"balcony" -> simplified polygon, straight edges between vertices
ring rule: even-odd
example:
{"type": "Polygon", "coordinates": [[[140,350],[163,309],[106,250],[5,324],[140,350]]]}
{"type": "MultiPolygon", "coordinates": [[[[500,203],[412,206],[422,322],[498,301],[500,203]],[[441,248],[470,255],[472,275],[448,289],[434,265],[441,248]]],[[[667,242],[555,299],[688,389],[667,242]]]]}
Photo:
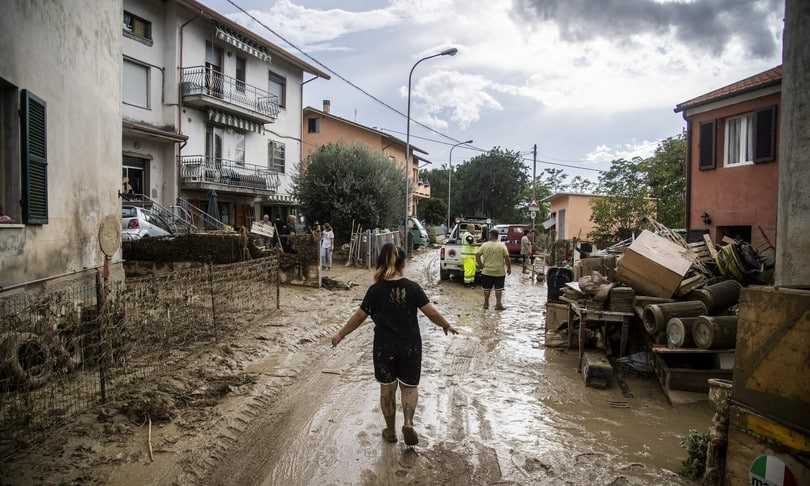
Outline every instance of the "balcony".
{"type": "Polygon", "coordinates": [[[413,195],[418,198],[430,198],[431,195],[430,186],[426,181],[419,180],[413,189],[413,195]]]}
{"type": "Polygon", "coordinates": [[[280,182],[278,173],[261,166],[199,155],[180,156],[180,164],[181,188],[188,190],[213,190],[238,194],[255,195],[271,195],[277,192],[280,182]]]}
{"type": "Polygon", "coordinates": [[[202,109],[213,108],[229,112],[237,116],[246,118],[256,123],[265,124],[276,122],[279,111],[277,96],[205,66],[183,67],[181,73],[181,85],[184,105],[202,109]]]}

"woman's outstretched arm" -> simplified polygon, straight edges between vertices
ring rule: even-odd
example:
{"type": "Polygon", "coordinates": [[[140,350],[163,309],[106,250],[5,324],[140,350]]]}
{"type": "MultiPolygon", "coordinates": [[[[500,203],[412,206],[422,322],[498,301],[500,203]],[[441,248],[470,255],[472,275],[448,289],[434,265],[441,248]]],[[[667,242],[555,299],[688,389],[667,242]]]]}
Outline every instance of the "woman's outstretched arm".
{"type": "Polygon", "coordinates": [[[333,347],[337,346],[343,339],[359,327],[367,319],[367,314],[362,309],[358,308],[343,327],[332,339],[332,343],[333,347]]]}
{"type": "Polygon", "coordinates": [[[458,334],[458,331],[448,323],[444,317],[443,317],[432,303],[428,303],[419,309],[435,324],[442,328],[446,336],[448,333],[458,334]]]}

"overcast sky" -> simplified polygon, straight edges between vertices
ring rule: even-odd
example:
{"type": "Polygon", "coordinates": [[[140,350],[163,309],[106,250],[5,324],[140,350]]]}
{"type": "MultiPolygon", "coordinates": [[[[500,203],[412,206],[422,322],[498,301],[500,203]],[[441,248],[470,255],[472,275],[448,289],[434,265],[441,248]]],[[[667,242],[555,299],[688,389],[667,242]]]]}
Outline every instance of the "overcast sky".
{"type": "MultiPolygon", "coordinates": [[[[238,4],[337,71],[384,100],[405,112],[407,77],[411,65],[421,57],[451,46],[459,48],[459,55],[426,61],[418,67],[414,77],[412,113],[414,118],[461,140],[473,139],[478,147],[502,146],[530,153],[532,144],[538,143],[540,159],[604,169],[611,158],[650,154],[658,140],[676,134],[684,127],[682,116],[672,111],[677,103],[780,64],[784,1],[777,0],[340,0],[235,0],[238,4]]],[[[318,80],[305,85],[304,104],[319,107],[324,98],[332,99],[332,112],[367,125],[405,131],[405,119],[382,107],[333,76],[331,81],[318,80]]],[[[275,42],[280,41],[242,15],[225,0],[203,1],[275,42]]],[[[435,167],[447,162],[449,147],[414,138],[413,143],[429,151],[435,167]]],[[[412,124],[412,134],[433,138],[438,136],[412,124]]],[[[471,157],[475,152],[455,149],[454,160],[471,157]]],[[[571,175],[590,173],[571,170],[571,175]]]]}

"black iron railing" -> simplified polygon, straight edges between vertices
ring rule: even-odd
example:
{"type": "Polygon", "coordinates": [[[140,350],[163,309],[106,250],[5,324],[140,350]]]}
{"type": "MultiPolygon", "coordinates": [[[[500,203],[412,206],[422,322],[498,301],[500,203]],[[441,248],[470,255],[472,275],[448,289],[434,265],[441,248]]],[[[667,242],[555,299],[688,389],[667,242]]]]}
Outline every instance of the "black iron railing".
{"type": "Polygon", "coordinates": [[[206,66],[182,67],[181,75],[182,96],[201,95],[207,95],[250,110],[274,119],[278,117],[279,107],[277,96],[206,66]]]}
{"type": "Polygon", "coordinates": [[[182,183],[206,183],[239,188],[251,189],[260,191],[277,192],[280,183],[279,174],[265,167],[252,164],[246,164],[236,161],[199,155],[180,156],[181,172],[182,183]]]}

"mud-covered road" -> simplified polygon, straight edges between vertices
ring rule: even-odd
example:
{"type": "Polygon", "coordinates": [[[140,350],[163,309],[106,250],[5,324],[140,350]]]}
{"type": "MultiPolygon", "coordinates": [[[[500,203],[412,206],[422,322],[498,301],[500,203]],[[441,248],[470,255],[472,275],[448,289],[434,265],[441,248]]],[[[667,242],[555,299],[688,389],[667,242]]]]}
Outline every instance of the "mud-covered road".
{"type": "MultiPolygon", "coordinates": [[[[424,346],[422,379],[415,421],[421,443],[415,448],[382,442],[378,386],[373,377],[371,350],[373,324],[370,320],[334,350],[328,349],[328,337],[320,337],[324,350],[279,398],[252,422],[201,482],[206,484],[243,485],[441,484],[446,485],[491,484],[689,484],[673,473],[685,454],[678,441],[690,428],[705,429],[711,420],[708,404],[670,408],[654,380],[627,378],[633,398],[624,397],[619,389],[597,390],[585,387],[576,369],[576,353],[544,348],[543,315],[546,289],[518,271],[507,279],[506,311],[481,310],[481,292],[453,282],[437,282],[437,252],[420,253],[408,266],[407,276],[421,283],[431,299],[462,333],[448,337],[420,315],[424,346]],[[627,401],[629,408],[613,408],[608,401],[627,401]]],[[[362,291],[338,295],[348,301],[335,302],[334,311],[316,317],[319,321],[343,324],[362,291]]]]}

